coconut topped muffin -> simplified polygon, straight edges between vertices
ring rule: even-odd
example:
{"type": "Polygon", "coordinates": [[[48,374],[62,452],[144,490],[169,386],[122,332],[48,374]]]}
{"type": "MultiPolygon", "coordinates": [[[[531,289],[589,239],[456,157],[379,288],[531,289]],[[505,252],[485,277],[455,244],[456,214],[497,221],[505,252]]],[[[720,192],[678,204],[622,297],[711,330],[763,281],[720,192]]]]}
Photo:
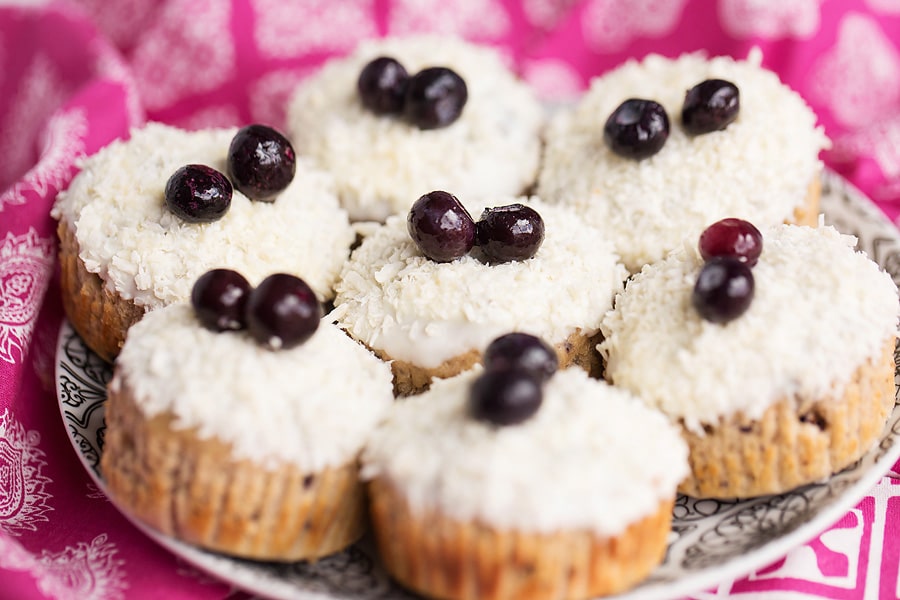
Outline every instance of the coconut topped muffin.
{"type": "MultiPolygon", "coordinates": [[[[392,363],[398,378],[402,368],[427,372],[425,378],[400,392],[422,391],[431,375],[444,377],[457,373],[478,360],[481,349],[493,338],[507,331],[524,331],[541,337],[559,350],[562,364],[581,353],[574,361],[588,368],[595,353],[589,339],[596,334],[603,314],[611,305],[614,295],[621,290],[627,273],[608,244],[599,233],[566,207],[549,205],[536,198],[498,198],[493,201],[466,200],[466,205],[476,221],[487,207],[521,205],[541,220],[543,241],[531,258],[498,262],[485,258],[487,242],[452,260],[440,262],[425,255],[410,234],[408,218],[395,215],[362,242],[345,265],[336,288],[334,317],[341,328],[392,363]]],[[[445,194],[435,191],[419,200],[445,194]]]]}
{"type": "Polygon", "coordinates": [[[754,49],[746,60],[688,54],[672,59],[650,54],[641,63],[633,60],[594,80],[589,90],[573,109],[561,111],[548,126],[547,145],[536,192],[546,200],[572,205],[611,239],[630,272],[660,258],[687,238],[695,239],[707,224],[726,217],[744,218],[760,226],[789,222],[813,225],[817,216],[819,152],[829,144],[813,113],[800,96],[782,84],[774,73],[761,68],[761,53],[754,49]]]}
{"type": "Polygon", "coordinates": [[[330,177],[299,156],[294,180],[272,200],[254,201],[235,188],[228,211],[220,219],[206,223],[188,222],[167,208],[164,191],[171,175],[186,164],[201,163],[226,174],[227,155],[237,129],[187,131],[151,122],[141,129],[133,130],[129,141],[116,141],[85,160],[69,188],[60,194],[52,214],[67,224],[78,244],[80,258],[89,272],[99,274],[108,290],[149,309],[188,299],[193,282],[208,269],[229,265],[256,283],[272,271],[299,272],[323,300],[332,297],[332,285],[355,237],[345,212],[338,206],[330,177]]]}
{"type": "Polygon", "coordinates": [[[294,348],[273,350],[262,345],[246,332],[214,332],[200,325],[189,303],[180,303],[149,313],[133,327],[118,358],[116,376],[111,384],[114,389],[126,382],[139,408],[147,418],[171,412],[179,429],[197,428],[199,438],[216,438],[231,445],[233,456],[264,466],[287,462],[309,472],[353,462],[367,435],[392,402],[389,367],[325,320],[308,340],[294,348]]]}
{"type": "Polygon", "coordinates": [[[471,416],[467,405],[470,388],[484,370],[478,365],[471,370],[446,380],[436,380],[429,391],[394,404],[385,423],[375,431],[363,455],[363,478],[383,477],[400,490],[417,513],[437,507],[443,514],[464,521],[474,520],[491,526],[536,532],[551,532],[558,529],[587,529],[608,537],[621,533],[629,523],[655,512],[660,502],[674,497],[674,489],[686,473],[686,449],[676,429],[657,411],[651,410],[627,392],[591,378],[581,369],[562,369],[544,383],[543,402],[532,417],[522,423],[498,428],[471,416]]]}
{"type": "Polygon", "coordinates": [[[762,230],[762,244],[757,263],[749,267],[732,256],[702,255],[709,241],[680,249],[633,276],[602,323],[603,340],[598,348],[606,359],[606,377],[680,423],[691,446],[693,474],[680,489],[687,494],[705,496],[744,496],[780,492],[827,476],[858,458],[874,444],[894,403],[894,351],[900,307],[896,287],[891,278],[863,254],[853,250],[856,238],[840,234],[830,226],[813,227],[783,225],[762,230]]]}
{"type": "Polygon", "coordinates": [[[506,66],[496,51],[451,37],[418,36],[364,41],[351,56],[333,60],[299,86],[289,105],[287,127],[299,153],[309,155],[320,166],[335,174],[340,199],[353,220],[383,220],[391,214],[405,213],[423,189],[450,189],[466,197],[521,194],[535,181],[540,151],[539,131],[543,122],[543,110],[533,94],[506,66]],[[393,94],[372,92],[374,86],[393,84],[393,94]],[[364,69],[375,59],[382,60],[370,69],[361,80],[364,69]]]}

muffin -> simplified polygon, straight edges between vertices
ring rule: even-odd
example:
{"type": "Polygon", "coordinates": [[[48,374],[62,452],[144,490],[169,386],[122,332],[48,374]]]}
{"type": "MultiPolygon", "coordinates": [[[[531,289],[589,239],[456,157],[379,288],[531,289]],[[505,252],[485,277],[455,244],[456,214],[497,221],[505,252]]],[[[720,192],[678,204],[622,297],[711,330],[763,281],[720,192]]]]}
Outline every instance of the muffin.
{"type": "Polygon", "coordinates": [[[407,217],[394,216],[362,241],[345,265],[336,288],[335,309],[332,314],[339,326],[391,364],[395,379],[395,392],[404,395],[424,391],[433,377],[446,377],[459,373],[481,360],[481,349],[493,338],[507,331],[521,331],[542,337],[558,350],[560,365],[575,364],[598,376],[603,368],[595,349],[600,321],[628,274],[604,238],[568,208],[546,204],[535,198],[498,198],[493,201],[466,200],[468,211],[476,220],[486,208],[520,204],[537,212],[543,221],[544,240],[531,258],[498,263],[487,261],[477,246],[469,253],[448,262],[438,262],[427,257],[410,235],[407,217]]]}
{"type": "Polygon", "coordinates": [[[237,129],[185,131],[153,122],[133,131],[129,140],[114,142],[84,161],[68,189],[59,195],[52,213],[59,223],[62,299],[70,322],[89,347],[108,362],[119,352],[128,328],[150,310],[187,299],[194,281],[211,268],[229,267],[240,271],[255,284],[274,270],[303,275],[322,300],[332,298],[334,282],[355,237],[345,211],[339,207],[330,178],[301,158],[296,159],[296,173],[287,188],[266,200],[252,200],[235,186],[227,212],[213,222],[188,222],[167,207],[166,186],[171,176],[183,166],[198,162],[225,174],[230,146],[237,129]]]}
{"type": "Polygon", "coordinates": [[[246,331],[216,332],[202,326],[189,303],[175,303],[148,313],[130,329],[108,388],[105,442],[101,465],[109,496],[124,512],[162,533],[207,549],[256,560],[289,561],[318,558],[342,549],[362,536],[366,524],[364,490],[358,478],[358,454],[371,430],[393,402],[390,368],[326,321],[301,345],[273,350],[261,345],[246,331]]]}
{"type": "MultiPolygon", "coordinates": [[[[532,91],[511,72],[495,50],[451,37],[417,36],[363,41],[351,55],[333,60],[301,84],[288,104],[288,132],[299,153],[309,155],[318,166],[334,174],[340,199],[352,219],[383,221],[391,214],[404,214],[425,189],[450,189],[463,196],[472,197],[522,194],[533,184],[538,167],[544,111],[532,91]],[[466,96],[460,111],[437,107],[435,114],[449,114],[445,121],[421,123],[411,112],[400,88],[397,102],[390,111],[368,108],[359,93],[359,79],[366,65],[378,58],[396,59],[411,80],[428,69],[449,69],[463,79],[466,96]]],[[[448,78],[433,91],[440,94],[459,81],[444,73],[448,78]]]]}
{"type": "Polygon", "coordinates": [[[894,362],[898,308],[897,289],[890,277],[864,255],[853,250],[856,238],[839,234],[834,228],[782,225],[762,230],[763,245],[757,263],[738,277],[734,257],[703,258],[698,248],[687,245],[635,275],[601,324],[604,339],[598,348],[605,357],[607,380],[634,393],[679,424],[690,447],[691,475],[680,485],[680,492],[697,497],[743,497],[779,493],[826,477],[857,460],[876,443],[895,401],[894,362]],[[723,263],[728,265],[718,289],[741,289],[751,294],[709,295],[706,274],[715,273],[723,263]],[[751,272],[749,288],[739,279],[751,272]]]}
{"type": "Polygon", "coordinates": [[[609,239],[631,273],[660,258],[687,238],[695,239],[708,224],[727,217],[743,218],[760,226],[788,223],[815,225],[818,214],[819,180],[822,167],[818,155],[829,143],[814,114],[800,96],[781,83],[776,74],[761,67],[761,53],[754,49],[746,60],[688,54],[672,59],[652,54],[639,62],[632,60],[592,81],[590,89],[573,108],[560,111],[549,124],[542,166],[538,177],[537,192],[544,200],[573,206],[609,239]],[[617,113],[618,118],[607,121],[621,104],[636,112],[617,113]],[[694,87],[708,80],[723,82],[694,87]]]}
{"type": "Polygon", "coordinates": [[[660,413],[647,408],[628,393],[590,377],[581,369],[560,370],[543,383],[542,400],[535,413],[520,423],[499,425],[473,413],[472,390],[488,372],[477,366],[461,375],[435,382],[428,392],[396,403],[383,424],[373,434],[363,456],[363,477],[369,481],[372,523],[380,556],[391,576],[410,589],[430,597],[449,599],[577,599],[618,592],[637,584],[662,560],[667,544],[676,485],[687,472],[685,447],[676,430],[660,413]]]}

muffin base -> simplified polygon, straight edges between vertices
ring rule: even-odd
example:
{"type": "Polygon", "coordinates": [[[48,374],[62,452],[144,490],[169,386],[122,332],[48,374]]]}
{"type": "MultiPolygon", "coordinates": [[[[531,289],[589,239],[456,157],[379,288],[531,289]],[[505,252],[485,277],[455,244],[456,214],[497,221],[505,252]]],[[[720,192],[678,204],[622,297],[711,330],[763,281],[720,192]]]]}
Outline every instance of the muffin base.
{"type": "Polygon", "coordinates": [[[111,363],[118,354],[124,342],[128,328],[142,318],[146,311],[135,303],[109,291],[98,274],[87,272],[79,253],[79,246],[73,230],[69,228],[65,221],[59,221],[60,252],[61,290],[64,309],[70,323],[88,347],[104,360],[111,363]]]}
{"type": "Polygon", "coordinates": [[[703,434],[681,429],[689,446],[691,474],[679,485],[679,492],[698,498],[749,497],[783,492],[827,477],[856,461],[876,443],[895,404],[894,361],[895,337],[885,343],[881,355],[857,369],[842,394],[812,400],[785,398],[768,408],[759,420],[750,420],[738,415],[704,427],[703,434]]]}
{"type": "MultiPolygon", "coordinates": [[[[390,362],[394,378],[394,392],[396,396],[414,395],[426,391],[434,378],[447,378],[463,372],[481,361],[482,354],[480,350],[473,349],[451,358],[434,368],[427,368],[405,361],[394,359],[384,351],[373,350],[381,359],[390,362]]],[[[560,368],[579,366],[596,378],[602,377],[603,365],[602,360],[595,348],[602,340],[600,332],[590,336],[584,336],[579,328],[565,340],[555,346],[560,368]]]]}
{"type": "Polygon", "coordinates": [[[215,438],[199,438],[196,429],[178,429],[170,412],[147,418],[136,404],[125,380],[118,386],[110,386],[106,408],[107,429],[101,467],[110,497],[128,514],[162,533],[211,550],[250,559],[278,561],[312,560],[337,552],[359,539],[366,529],[365,488],[358,478],[358,466],[355,462],[313,473],[304,472],[284,462],[269,470],[252,461],[233,459],[229,445],[215,438]]]}
{"type": "Polygon", "coordinates": [[[404,586],[428,597],[451,600],[574,600],[615,593],[631,588],[645,578],[663,559],[667,545],[674,499],[662,502],[654,513],[627,527],[623,533],[614,537],[600,537],[592,531],[580,530],[535,533],[499,529],[483,523],[457,521],[434,509],[424,514],[414,512],[390,482],[377,479],[369,483],[370,511],[379,553],[389,574],[404,586]]]}

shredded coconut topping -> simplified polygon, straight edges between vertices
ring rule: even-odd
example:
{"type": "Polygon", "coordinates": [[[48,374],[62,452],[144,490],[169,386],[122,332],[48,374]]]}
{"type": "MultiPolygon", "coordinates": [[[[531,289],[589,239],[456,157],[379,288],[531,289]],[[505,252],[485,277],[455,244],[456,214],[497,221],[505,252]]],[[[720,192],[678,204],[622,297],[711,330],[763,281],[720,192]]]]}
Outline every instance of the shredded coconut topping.
{"type": "Polygon", "coordinates": [[[602,228],[633,273],[643,265],[659,259],[686,239],[695,239],[707,225],[726,217],[744,218],[762,227],[792,220],[794,209],[803,205],[809,187],[822,169],[817,153],[829,144],[813,113],[800,96],[781,83],[776,74],[760,68],[761,54],[754,50],[746,62],[724,57],[708,59],[702,54],[688,54],[674,60],[657,55],[649,55],[641,62],[631,61],[593,81],[590,89],[573,109],[559,112],[549,125],[544,161],[539,177],[537,194],[546,200],[574,205],[588,221],[602,228]],[[660,153],[641,161],[619,157],[604,144],[603,131],[606,119],[622,101],[634,97],[655,100],[665,108],[670,122],[670,134],[660,153]],[[740,109],[737,119],[724,130],[690,137],[681,126],[680,117],[686,91],[709,77],[733,82],[740,91],[740,109]]]}
{"type": "Polygon", "coordinates": [[[462,196],[520,195],[535,180],[540,152],[539,133],[543,123],[543,109],[531,90],[511,73],[494,50],[447,37],[423,36],[364,41],[351,56],[329,62],[316,74],[302,83],[289,104],[288,119],[292,140],[299,153],[310,155],[319,165],[335,174],[340,198],[354,220],[383,220],[390,214],[404,213],[425,190],[449,189],[462,196]],[[451,68],[465,80],[469,98],[459,119],[446,128],[423,131],[396,116],[379,116],[365,109],[358,98],[357,80],[363,67],[377,56],[390,56],[400,61],[411,76],[425,67],[440,66],[451,68]]]}
{"type": "Polygon", "coordinates": [[[192,132],[154,123],[132,132],[129,141],[116,141],[86,160],[68,190],[60,194],[52,214],[73,228],[86,270],[99,275],[109,291],[151,309],[188,298],[195,279],[212,268],[227,267],[242,273],[254,286],[270,273],[285,272],[301,276],[323,300],[333,296],[333,285],[355,235],[345,211],[339,207],[330,177],[299,156],[294,181],[271,202],[252,201],[235,189],[229,211],[219,220],[204,224],[187,223],[170,212],[165,206],[165,186],[171,174],[187,163],[201,163],[226,173],[227,152],[235,129],[221,129],[192,132]]]}
{"type": "Polygon", "coordinates": [[[627,273],[603,236],[569,209],[522,198],[505,198],[495,202],[462,201],[477,222],[484,208],[521,202],[535,209],[545,221],[545,240],[532,259],[489,265],[477,258],[477,250],[450,263],[438,263],[424,257],[408,234],[406,216],[394,216],[370,236],[351,255],[336,286],[337,293],[333,315],[341,327],[373,349],[384,351],[392,358],[431,368],[472,349],[482,350],[494,337],[513,331],[524,331],[541,337],[552,344],[561,343],[579,327],[586,336],[595,333],[615,294],[622,289],[627,273]]]}
{"type": "Polygon", "coordinates": [[[784,398],[814,399],[841,393],[856,368],[879,356],[886,341],[896,335],[899,307],[897,289],[890,276],[862,253],[853,251],[856,239],[825,226],[814,228],[784,225],[764,230],[763,252],[753,270],[755,294],[746,313],[723,325],[703,320],[692,305],[692,291],[703,262],[696,247],[686,245],[659,263],[649,265],[631,279],[604,320],[601,329],[605,338],[598,348],[607,360],[606,371],[608,379],[642,397],[647,403],[684,422],[690,430],[702,431],[702,424],[715,424],[719,418],[741,413],[751,419],[758,418],[773,403],[784,398]]]}
{"type": "Polygon", "coordinates": [[[200,438],[217,438],[232,445],[234,457],[252,460],[270,468],[286,461],[309,473],[354,461],[366,438],[393,401],[392,378],[389,366],[324,319],[314,335],[302,344],[288,350],[271,351],[257,344],[246,332],[212,332],[199,324],[189,303],[178,303],[149,313],[131,329],[119,356],[112,386],[120,386],[123,377],[133,393],[135,402],[148,417],[167,412],[174,413],[177,428],[197,427],[200,438]]]}
{"type": "Polygon", "coordinates": [[[497,427],[470,418],[466,408],[469,388],[482,369],[478,367],[455,377],[434,382],[429,392],[395,403],[384,423],[374,432],[363,455],[363,478],[383,477],[396,486],[413,508],[423,512],[433,508],[462,521],[477,520],[492,526],[528,531],[550,532],[561,529],[590,529],[603,536],[616,536],[630,524],[657,511],[661,502],[674,497],[677,484],[687,473],[687,449],[678,432],[662,414],[643,405],[629,393],[588,377],[581,369],[572,368],[557,372],[545,383],[543,403],[535,416],[515,426],[497,427]]]}

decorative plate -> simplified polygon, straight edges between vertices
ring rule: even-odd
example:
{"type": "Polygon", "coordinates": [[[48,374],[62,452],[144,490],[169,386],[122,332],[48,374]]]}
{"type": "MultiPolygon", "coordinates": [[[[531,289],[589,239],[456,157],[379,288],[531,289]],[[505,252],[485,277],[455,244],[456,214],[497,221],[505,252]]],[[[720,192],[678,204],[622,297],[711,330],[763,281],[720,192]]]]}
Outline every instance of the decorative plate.
{"type": "MultiPolygon", "coordinates": [[[[890,469],[900,456],[900,406],[895,406],[878,445],[854,464],[825,481],[784,494],[747,500],[698,500],[679,496],[674,509],[673,531],[665,560],[641,586],[615,598],[619,600],[640,598],[644,600],[681,597],[766,566],[784,555],[787,551],[811,539],[840,518],[890,469]]],[[[135,522],[138,527],[164,547],[202,570],[248,591],[275,598],[346,600],[387,600],[416,598],[391,582],[381,568],[370,540],[364,540],[343,552],[312,564],[301,562],[284,564],[248,561],[208,552],[162,535],[135,522]]],[[[61,416],[78,456],[100,488],[105,488],[98,466],[103,448],[105,386],[111,376],[111,367],[91,352],[66,322],[58,339],[56,377],[61,416]]],[[[832,173],[823,176],[821,207],[828,223],[859,238],[859,246],[900,283],[900,232],[857,190],[832,173]]],[[[900,390],[900,350],[895,355],[897,382],[900,390]]]]}

